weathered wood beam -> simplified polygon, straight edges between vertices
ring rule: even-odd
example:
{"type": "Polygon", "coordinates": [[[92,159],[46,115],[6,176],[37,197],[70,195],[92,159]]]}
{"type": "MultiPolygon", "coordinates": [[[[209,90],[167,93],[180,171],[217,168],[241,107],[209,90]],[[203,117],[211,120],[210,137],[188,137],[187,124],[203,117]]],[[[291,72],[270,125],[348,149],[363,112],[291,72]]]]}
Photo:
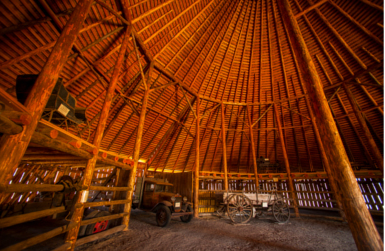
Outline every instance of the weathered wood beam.
{"type": "Polygon", "coordinates": [[[186,95],[186,93],[185,93],[183,88],[181,84],[180,86],[180,82],[179,84],[180,88],[185,98],[188,103],[188,106],[189,104],[191,110],[193,113],[195,118],[197,118],[197,115],[194,110],[189,100],[186,95]]]}
{"type": "MultiPolygon", "coordinates": [[[[321,19],[324,23],[335,36],[345,48],[351,55],[362,68],[366,70],[368,68],[353,50],[346,42],[343,38],[338,32],[327,19],[321,12],[321,11],[316,8],[316,12],[321,19]]],[[[313,1],[311,0],[307,0],[308,3],[312,5],[313,5],[313,1]]]]}
{"type": "Polygon", "coordinates": [[[352,107],[357,119],[364,134],[367,140],[370,152],[372,155],[378,169],[379,168],[383,173],[383,157],[375,142],[371,133],[361,112],[359,109],[355,99],[350,89],[345,85],[347,84],[343,84],[344,89],[347,95],[349,101],[352,107]]]}
{"type": "MultiPolygon", "coordinates": [[[[117,173],[119,169],[115,168],[114,169],[106,178],[100,186],[103,187],[105,187],[117,173]]],[[[97,194],[95,195],[91,201],[92,202],[94,202],[102,191],[103,190],[99,190],[97,194]]],[[[90,185],[89,190],[97,190],[98,189],[93,189],[94,187],[95,186],[91,186],[90,185]]],[[[120,185],[121,187],[121,184],[120,185]]]]}
{"type": "MultiPolygon", "coordinates": [[[[358,132],[358,127],[355,125],[350,116],[347,116],[347,118],[356,135],[356,136],[361,144],[361,146],[363,149],[366,157],[370,165],[370,166],[375,168],[375,165],[372,160],[372,157],[362,137],[361,136],[360,132],[358,132]]],[[[345,113],[346,115],[348,112],[348,110],[346,108],[342,99],[338,94],[337,97],[337,98],[341,106],[345,113]]],[[[330,105],[331,111],[333,110],[331,106],[330,105]]],[[[334,111],[333,113],[333,114],[335,118],[334,111]]]]}
{"type": "Polygon", "coordinates": [[[206,116],[212,112],[222,104],[218,104],[214,106],[215,107],[210,108],[204,112],[205,113],[201,116],[201,120],[202,119],[206,116]]]}
{"type": "MultiPolygon", "coordinates": [[[[175,169],[181,154],[182,153],[186,142],[189,136],[189,133],[187,133],[184,141],[182,145],[181,150],[180,150],[176,160],[174,164],[172,170],[173,168],[173,174],[175,170],[175,169]]],[[[191,125],[188,131],[190,132],[192,126],[191,125]]]]}
{"type": "MultiPolygon", "coordinates": [[[[99,38],[88,45],[80,50],[81,52],[85,52],[86,51],[95,45],[108,38],[112,35],[121,31],[124,29],[124,26],[121,26],[113,30],[107,34],[103,36],[100,38],[99,38]]],[[[88,60],[85,60],[86,63],[89,63],[88,60]]]]}
{"type": "Polygon", "coordinates": [[[30,112],[28,108],[27,108],[22,104],[14,97],[5,91],[4,89],[0,88],[0,102],[9,107],[13,110],[18,112],[22,112],[28,114],[30,114],[30,112]]]}
{"type": "Polygon", "coordinates": [[[63,206],[61,207],[52,208],[35,212],[18,215],[4,218],[0,219],[0,228],[4,228],[8,227],[22,223],[33,220],[48,216],[50,216],[57,213],[62,213],[66,211],[65,207],[63,206]]]}
{"type": "Polygon", "coordinates": [[[51,93],[56,83],[60,73],[66,61],[68,56],[90,8],[92,1],[90,0],[86,0],[78,4],[57,41],[48,59],[38,77],[24,105],[29,109],[32,117],[30,125],[26,126],[24,133],[16,136],[10,136],[4,135],[0,141],[0,152],[2,152],[2,156],[0,158],[0,184],[6,184],[10,179],[15,169],[17,168],[33,134],[51,93]]]}
{"type": "MultiPolygon", "coordinates": [[[[120,70],[123,64],[125,53],[128,46],[128,40],[131,28],[129,25],[125,30],[125,34],[123,40],[110,82],[106,95],[104,103],[102,108],[100,117],[93,143],[98,151],[99,150],[108,117],[108,115],[119,77],[120,70]]],[[[72,249],[74,248],[80,226],[80,219],[83,214],[85,204],[79,204],[82,206],[76,208],[72,216],[72,221],[77,222],[77,227],[72,230],[67,234],[66,241],[71,243],[72,249]]],[[[94,155],[92,158],[87,161],[86,168],[84,172],[82,181],[82,185],[89,187],[91,183],[94,170],[98,155],[94,155]]],[[[84,192],[80,192],[80,197],[79,195],[76,203],[80,203],[81,198],[84,192]]]]}
{"type": "MultiPolygon", "coordinates": [[[[6,35],[6,34],[22,30],[35,25],[51,21],[52,20],[50,17],[46,16],[45,17],[38,19],[30,21],[4,28],[0,30],[0,36],[6,35]]],[[[71,8],[66,10],[65,10],[55,15],[57,15],[59,17],[71,15],[75,8],[71,8]]],[[[93,5],[95,4],[94,2],[93,5]]]]}
{"type": "Polygon", "coordinates": [[[136,44],[136,40],[133,31],[132,33],[133,43],[135,50],[137,58],[137,60],[140,70],[142,78],[143,86],[144,84],[144,89],[147,90],[148,88],[146,81],[146,79],[144,75],[142,66],[140,62],[140,59],[138,51],[136,44]]]}
{"type": "Polygon", "coordinates": [[[259,116],[259,118],[250,126],[252,127],[256,126],[254,125],[256,124],[262,119],[265,114],[267,114],[267,113],[273,106],[273,104],[269,104],[271,105],[265,110],[263,114],[259,116]]]}
{"type": "Polygon", "coordinates": [[[165,84],[160,86],[154,87],[150,89],[151,92],[159,90],[164,88],[168,88],[169,86],[173,86],[179,83],[175,82],[170,82],[172,83],[165,84]]]}
{"type": "MultiPolygon", "coordinates": [[[[142,154],[144,154],[153,141],[166,124],[169,119],[170,118],[166,118],[166,119],[159,129],[158,130],[154,135],[154,136],[151,140],[146,146],[143,151],[142,154]]],[[[152,125],[160,118],[160,114],[158,114],[156,118],[153,121],[147,130],[144,134],[144,137],[150,130],[151,127],[152,129],[152,125]]],[[[165,105],[162,109],[161,111],[162,111],[167,107],[168,103],[176,93],[175,91],[172,96],[167,101],[165,105]]],[[[158,99],[162,96],[165,90],[164,88],[162,92],[153,104],[152,107],[156,105],[154,104],[157,104],[158,99]]],[[[174,108],[170,115],[172,115],[179,105],[181,103],[178,103],[174,108]]],[[[143,155],[140,155],[140,159],[141,157],[143,155]]],[[[151,163],[150,161],[147,163],[151,163]]]]}
{"type": "Polygon", "coordinates": [[[370,6],[371,7],[372,7],[383,12],[384,10],[383,6],[378,5],[368,0],[359,0],[362,2],[370,6]]]}
{"type": "Polygon", "coordinates": [[[293,180],[290,174],[291,173],[290,169],[290,165],[288,159],[288,157],[285,144],[281,126],[281,123],[278,112],[277,105],[274,105],[274,110],[278,128],[278,132],[282,149],[283,156],[284,160],[284,163],[288,177],[291,177],[287,180],[289,181],[289,187],[291,191],[294,191],[291,194],[291,196],[293,200],[296,217],[299,217],[298,205],[298,201],[296,197],[295,190],[293,182],[293,180]]]}
{"type": "MultiPolygon", "coordinates": [[[[291,108],[285,106],[283,105],[281,104],[283,103],[278,103],[278,105],[288,110],[293,113],[297,114],[307,119],[307,120],[311,120],[310,118],[298,112],[297,112],[291,108]]],[[[291,107],[291,105],[289,106],[291,107]]],[[[290,102],[289,103],[290,105],[290,102]]]]}
{"type": "MultiPolygon", "coordinates": [[[[160,9],[166,6],[175,1],[176,0],[169,0],[165,2],[160,4],[144,13],[137,17],[131,20],[132,25],[133,24],[150,15],[160,9]]],[[[129,7],[127,6],[132,7],[131,5],[126,6],[129,7]]]]}
{"type": "Polygon", "coordinates": [[[71,84],[75,82],[90,70],[91,69],[87,68],[85,69],[69,80],[64,84],[64,87],[68,88],[71,84]]]}
{"type": "MultiPolygon", "coordinates": [[[[210,135],[209,141],[206,149],[204,158],[203,159],[201,170],[203,171],[205,163],[206,162],[210,147],[212,139],[214,133],[217,133],[215,132],[217,131],[213,130],[210,135]]],[[[219,116],[219,112],[216,116],[214,123],[215,125],[219,116]]],[[[206,122],[209,123],[209,122],[210,121],[206,122]]]]}
{"type": "Polygon", "coordinates": [[[328,0],[322,0],[316,3],[317,4],[312,5],[308,8],[295,15],[296,20],[297,19],[307,13],[316,8],[320,7],[322,5],[327,2],[332,2],[328,0]]]}
{"type": "Polygon", "coordinates": [[[7,61],[0,63],[0,69],[4,69],[9,67],[23,60],[35,55],[39,53],[47,50],[55,46],[55,45],[57,41],[53,41],[53,42],[47,44],[40,47],[36,49],[19,56],[7,61]]]}
{"type": "Polygon", "coordinates": [[[0,132],[9,135],[16,135],[22,133],[23,129],[23,127],[15,123],[8,118],[4,116],[0,113],[0,132]]]}
{"type": "MultiPolygon", "coordinates": [[[[135,182],[136,172],[139,164],[140,150],[141,145],[144,126],[147,106],[149,94],[149,89],[146,89],[143,96],[142,102],[142,106],[140,114],[135,144],[134,148],[134,152],[133,156],[134,164],[132,171],[130,173],[128,186],[131,190],[128,195],[127,199],[132,201],[135,182]]],[[[121,224],[125,225],[125,232],[128,228],[130,217],[130,215],[127,215],[129,216],[123,218],[123,223],[121,224]]],[[[131,203],[129,203],[125,208],[124,212],[126,212],[130,214],[131,210],[131,203]]]]}
{"type": "Polygon", "coordinates": [[[199,213],[199,175],[200,147],[200,100],[198,96],[196,99],[196,125],[195,150],[195,161],[194,176],[194,180],[193,185],[194,183],[193,198],[193,207],[194,217],[198,219],[199,213]]]}
{"type": "Polygon", "coordinates": [[[116,11],[111,7],[109,6],[105,3],[99,0],[95,0],[95,2],[112,13],[113,14],[121,21],[126,25],[130,27],[131,27],[131,23],[124,18],[119,14],[120,13],[116,11]]]}
{"type": "Polygon", "coordinates": [[[369,30],[357,21],[340,7],[333,1],[335,0],[329,0],[331,1],[327,1],[334,7],[344,16],[348,19],[364,32],[366,34],[370,37],[376,42],[382,46],[383,46],[383,41],[376,36],[369,30]]]}
{"type": "Polygon", "coordinates": [[[299,26],[295,18],[288,0],[278,1],[282,17],[288,31],[289,37],[293,46],[296,58],[299,62],[300,70],[303,77],[306,88],[309,94],[310,99],[315,118],[319,122],[320,132],[324,145],[333,176],[339,181],[338,185],[341,192],[343,205],[350,228],[359,250],[383,250],[383,244],[364,201],[347,156],[341,139],[338,134],[335,122],[331,113],[323,90],[321,81],[318,75],[314,64],[301,33],[299,26]]]}
{"type": "MultiPolygon", "coordinates": [[[[7,247],[1,250],[4,251],[22,250],[34,245],[35,245],[51,238],[66,232],[76,227],[76,222],[72,222],[67,225],[61,226],[49,231],[30,238],[13,245],[7,247]]],[[[74,14],[76,10],[77,9],[75,9],[74,14]]]]}
{"type": "MultiPolygon", "coordinates": [[[[371,143],[369,143],[370,151],[367,149],[366,145],[355,127],[354,127],[350,117],[348,115],[348,119],[357,135],[358,138],[361,144],[364,149],[366,157],[367,157],[368,161],[372,163],[371,159],[371,155],[373,155],[374,159],[378,158],[378,153],[380,152],[376,144],[374,144],[375,149],[372,149],[373,145],[371,145],[373,138],[372,139],[368,138],[367,139],[367,141],[371,143]]],[[[340,86],[339,86],[331,98],[330,98],[328,102],[333,98],[335,94],[340,102],[346,114],[348,113],[344,105],[343,104],[342,100],[338,94],[338,90],[339,90],[341,86],[345,86],[344,87],[344,88],[348,88],[345,82],[342,82],[342,85],[340,86]]],[[[351,74],[353,76],[355,75],[335,48],[330,44],[332,48],[337,55],[351,74]]],[[[326,70],[323,65],[319,58],[317,57],[321,67],[328,79],[330,84],[332,84],[331,80],[326,71],[326,70]]],[[[365,92],[367,90],[362,86],[360,86],[364,91],[367,95],[372,102],[376,105],[378,104],[372,99],[371,95],[367,92],[365,92]]],[[[365,123],[363,131],[365,132],[365,128],[365,126],[367,130],[368,128],[366,123],[365,123]]],[[[369,135],[365,133],[364,133],[365,137],[371,135],[369,130],[369,135]]],[[[349,153],[350,152],[348,144],[345,144],[348,149],[349,153]]],[[[381,161],[376,161],[377,165],[378,166],[380,162],[381,161]]],[[[355,81],[359,81],[359,79],[355,77],[355,81]]],[[[378,108],[379,111],[382,112],[382,108],[378,108]]],[[[357,104],[356,107],[359,111],[359,108],[357,104]]],[[[337,120],[336,123],[339,128],[338,122],[337,120]]],[[[341,137],[343,138],[342,131],[341,133],[341,137]]],[[[351,154],[351,158],[355,155],[351,154]]],[[[333,107],[330,107],[332,112],[333,114],[332,108],[333,107]]],[[[351,99],[349,98],[349,94],[348,97],[350,101],[351,99]]],[[[365,122],[365,120],[364,118],[363,122],[365,122]]],[[[354,111],[354,108],[352,104],[353,109],[354,111]]],[[[360,111],[359,115],[360,114],[362,116],[360,111]]],[[[358,118],[359,122],[361,121],[358,118]]],[[[369,123],[368,123],[369,126],[371,124],[369,123]]],[[[382,161],[382,156],[381,159],[382,161]]]]}
{"type": "Polygon", "coordinates": [[[228,174],[227,161],[227,154],[226,137],[225,120],[225,109],[223,104],[221,104],[221,124],[222,142],[222,146],[223,152],[222,156],[223,160],[223,169],[225,176],[223,189],[227,191],[228,189],[228,177],[227,172],[228,174]]]}
{"type": "Polygon", "coordinates": [[[259,188],[258,171],[258,167],[256,159],[257,159],[255,148],[254,137],[253,129],[251,124],[252,122],[251,117],[251,113],[252,111],[250,107],[248,105],[247,108],[247,112],[249,127],[249,131],[251,146],[252,155],[253,163],[253,168],[255,177],[256,177],[255,181],[257,192],[259,188]]]}

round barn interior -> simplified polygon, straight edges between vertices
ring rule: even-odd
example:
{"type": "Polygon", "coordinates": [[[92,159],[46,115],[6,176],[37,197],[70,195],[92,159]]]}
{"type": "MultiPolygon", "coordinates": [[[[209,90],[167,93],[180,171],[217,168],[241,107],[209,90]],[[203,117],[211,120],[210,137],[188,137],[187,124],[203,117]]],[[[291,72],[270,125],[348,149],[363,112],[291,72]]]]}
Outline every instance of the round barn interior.
{"type": "Polygon", "coordinates": [[[181,239],[185,250],[239,249],[244,250],[383,250],[383,10],[383,0],[190,0],[186,1],[170,0],[2,0],[0,7],[0,250],[137,250],[167,250],[180,248],[173,240],[181,239]]]}

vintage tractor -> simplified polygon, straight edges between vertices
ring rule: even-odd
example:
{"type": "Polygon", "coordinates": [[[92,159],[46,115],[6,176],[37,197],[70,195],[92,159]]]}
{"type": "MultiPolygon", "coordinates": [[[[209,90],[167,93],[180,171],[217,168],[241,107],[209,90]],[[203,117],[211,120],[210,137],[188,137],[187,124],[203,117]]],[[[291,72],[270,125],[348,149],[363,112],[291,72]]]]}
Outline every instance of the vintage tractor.
{"type": "Polygon", "coordinates": [[[181,221],[186,223],[190,222],[193,216],[193,212],[191,203],[187,202],[187,197],[182,197],[181,195],[172,193],[173,185],[162,179],[146,178],[138,178],[136,186],[135,198],[133,201],[133,209],[137,208],[156,213],[156,221],[158,226],[165,227],[170,223],[172,217],[176,217],[180,216],[181,221]]]}

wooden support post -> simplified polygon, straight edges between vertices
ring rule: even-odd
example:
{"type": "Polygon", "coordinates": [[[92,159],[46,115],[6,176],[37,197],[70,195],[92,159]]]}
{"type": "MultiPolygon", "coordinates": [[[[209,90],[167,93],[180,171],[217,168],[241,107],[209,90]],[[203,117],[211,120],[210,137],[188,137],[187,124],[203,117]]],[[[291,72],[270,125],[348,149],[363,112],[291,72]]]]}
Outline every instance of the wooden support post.
{"type": "Polygon", "coordinates": [[[224,105],[222,102],[221,107],[221,119],[222,135],[222,139],[223,157],[224,175],[224,187],[221,189],[228,191],[228,184],[227,165],[227,153],[226,140],[225,121],[224,105]]]}
{"type": "MultiPolygon", "coordinates": [[[[137,134],[134,149],[135,149],[133,155],[134,165],[132,171],[130,172],[129,179],[128,188],[131,189],[128,195],[128,196],[127,200],[132,201],[134,189],[136,173],[139,164],[140,150],[142,139],[143,132],[146,113],[147,105],[149,94],[149,89],[147,85],[145,85],[146,91],[145,89],[144,95],[142,101],[142,106],[139,119],[139,123],[137,129],[137,134]]],[[[124,231],[128,230],[128,228],[130,217],[131,207],[132,203],[130,201],[124,209],[124,212],[129,214],[127,216],[123,218],[123,220],[122,224],[125,225],[124,231]]]]}
{"type": "Polygon", "coordinates": [[[292,11],[290,4],[288,0],[279,0],[278,4],[280,8],[282,17],[288,31],[289,37],[294,48],[295,56],[299,63],[301,73],[305,81],[304,81],[310,100],[314,114],[320,130],[320,135],[323,141],[323,145],[327,155],[332,175],[339,181],[336,185],[341,192],[344,210],[353,236],[355,240],[358,250],[383,250],[383,243],[379,235],[375,225],[367,208],[361,192],[356,180],[334,120],[330,110],[323,90],[321,81],[316,71],[316,68],[302,36],[301,31],[292,11]]]}
{"type": "Polygon", "coordinates": [[[340,210],[339,212],[344,221],[346,221],[346,216],[343,210],[343,208],[341,194],[337,187],[335,178],[332,174],[331,168],[327,157],[318,128],[315,117],[311,108],[311,106],[308,98],[306,98],[306,101],[309,112],[312,118],[311,122],[312,120],[313,129],[315,134],[319,149],[323,164],[328,177],[329,183],[331,189],[334,193],[336,200],[337,205],[340,210]]]}
{"type": "Polygon", "coordinates": [[[381,171],[383,174],[383,159],[382,155],[375,142],[369,129],[363,116],[362,115],[361,111],[360,111],[352,93],[349,88],[344,82],[343,84],[342,84],[348,97],[350,103],[352,107],[360,126],[363,131],[368,143],[369,148],[374,160],[376,165],[381,171]]]}
{"type": "Polygon", "coordinates": [[[30,125],[26,126],[22,134],[14,135],[16,136],[4,135],[3,136],[0,141],[0,150],[1,154],[0,159],[0,184],[7,184],[11,178],[13,173],[19,164],[23,155],[36,128],[38,122],[65,63],[80,30],[91,6],[92,0],[87,0],[79,2],[52,50],[48,59],[46,62],[24,104],[30,111],[32,117],[30,125]]]}
{"type": "Polygon", "coordinates": [[[247,112],[249,127],[250,136],[251,146],[252,155],[253,159],[253,163],[255,179],[256,189],[258,193],[259,185],[258,174],[257,163],[256,158],[257,160],[256,151],[255,153],[254,137],[252,125],[251,114],[252,110],[251,110],[250,106],[247,106],[247,112]]]}
{"type": "MultiPolygon", "coordinates": [[[[129,178],[132,171],[120,170],[120,172],[118,176],[117,174],[116,181],[117,187],[127,187],[127,189],[128,189],[130,178],[129,178]]],[[[128,200],[129,194],[132,192],[129,190],[127,191],[119,191],[114,193],[115,198],[113,199],[116,200],[128,200]]],[[[126,213],[128,208],[128,204],[132,204],[130,203],[125,203],[127,204],[117,205],[113,207],[113,212],[116,213],[126,213]]],[[[122,221],[128,221],[128,214],[123,217],[122,221]]],[[[126,228],[125,224],[123,228],[126,228]]]]}
{"type": "Polygon", "coordinates": [[[193,202],[194,203],[193,208],[194,206],[193,212],[194,210],[194,217],[197,218],[199,214],[199,159],[200,139],[200,111],[199,113],[200,107],[200,99],[197,95],[196,102],[196,133],[195,137],[196,151],[195,161],[194,178],[193,202]]]}
{"type": "Polygon", "coordinates": [[[298,202],[293,182],[293,178],[291,176],[290,167],[284,139],[281,125],[281,121],[279,117],[277,105],[275,103],[274,105],[274,111],[278,128],[278,132],[282,148],[282,152],[284,160],[284,163],[288,177],[289,188],[291,192],[295,213],[297,218],[298,217],[299,218],[298,202]]]}
{"type": "MultiPolygon", "coordinates": [[[[114,68],[113,74],[110,81],[101,113],[95,136],[93,143],[98,150],[99,150],[106,124],[109,112],[115,91],[116,86],[118,81],[120,71],[123,64],[124,58],[125,53],[127,48],[129,35],[132,27],[128,26],[125,31],[125,36],[124,36],[121,48],[119,52],[118,58],[114,68]]],[[[84,209],[84,202],[81,207],[77,207],[74,212],[71,220],[77,222],[77,227],[69,231],[66,238],[66,241],[71,243],[73,249],[74,249],[84,209]]],[[[82,186],[90,187],[96,162],[98,158],[98,155],[94,155],[92,158],[87,161],[86,169],[85,169],[82,182],[82,186]]],[[[80,203],[80,201],[84,192],[80,192],[80,195],[75,203],[80,203]]]]}

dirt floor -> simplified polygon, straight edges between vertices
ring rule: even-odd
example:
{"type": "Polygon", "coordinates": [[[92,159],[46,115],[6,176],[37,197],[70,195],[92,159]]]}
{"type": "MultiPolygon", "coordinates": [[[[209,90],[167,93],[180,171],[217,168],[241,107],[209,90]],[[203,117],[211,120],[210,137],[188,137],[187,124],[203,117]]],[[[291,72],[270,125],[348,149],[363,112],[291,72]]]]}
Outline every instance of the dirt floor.
{"type": "MultiPolygon", "coordinates": [[[[247,225],[232,225],[230,219],[214,217],[201,217],[186,224],[181,222],[179,218],[173,218],[169,226],[165,228],[156,227],[155,215],[138,210],[132,210],[129,231],[118,233],[92,243],[85,244],[76,248],[76,251],[118,250],[291,250],[295,251],[310,250],[357,250],[351,233],[347,224],[331,220],[306,218],[297,219],[293,217],[287,224],[277,224],[270,215],[260,219],[252,219],[247,225]]],[[[383,228],[379,228],[380,235],[383,239],[383,228]]]]}

